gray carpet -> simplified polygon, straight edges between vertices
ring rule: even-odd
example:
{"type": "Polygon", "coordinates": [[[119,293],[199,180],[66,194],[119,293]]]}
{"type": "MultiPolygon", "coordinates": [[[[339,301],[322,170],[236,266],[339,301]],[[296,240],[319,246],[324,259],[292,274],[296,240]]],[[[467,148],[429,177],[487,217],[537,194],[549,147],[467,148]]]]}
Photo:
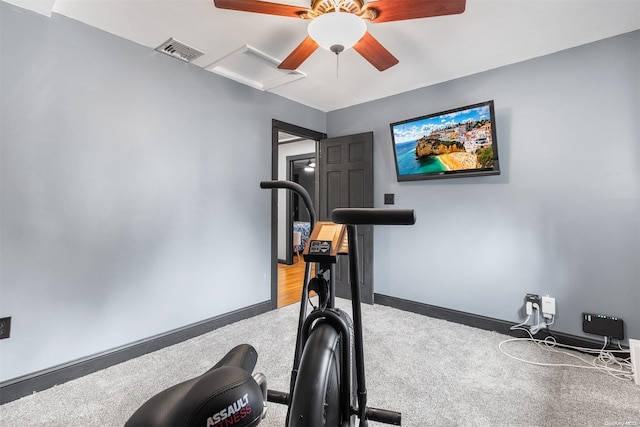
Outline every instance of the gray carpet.
{"type": "MultiPolygon", "coordinates": [[[[622,381],[595,370],[533,366],[508,358],[499,351],[498,345],[506,336],[377,305],[363,307],[363,313],[369,406],[402,411],[404,426],[640,426],[640,387],[629,381],[622,381]]],[[[200,374],[209,368],[233,346],[246,341],[256,347],[259,357],[257,369],[267,376],[270,388],[283,391],[287,390],[297,322],[298,304],[230,325],[193,339],[4,405],[0,406],[0,426],[52,426],[76,427],[101,426],[122,426],[129,416],[148,398],[167,387],[200,374]]],[[[565,362],[566,356],[543,352],[532,343],[516,342],[505,346],[513,355],[544,362],[565,362]]],[[[267,427],[283,427],[285,406],[270,404],[267,418],[259,425],[267,427]]],[[[348,308],[348,302],[340,300],[339,306],[348,308]]]]}

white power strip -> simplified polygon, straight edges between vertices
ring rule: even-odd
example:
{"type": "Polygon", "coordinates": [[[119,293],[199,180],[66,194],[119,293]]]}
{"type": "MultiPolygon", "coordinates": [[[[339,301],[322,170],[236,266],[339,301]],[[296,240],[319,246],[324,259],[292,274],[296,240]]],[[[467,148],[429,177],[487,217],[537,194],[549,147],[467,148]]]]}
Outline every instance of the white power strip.
{"type": "Polygon", "coordinates": [[[634,380],[636,385],[640,385],[640,371],[639,373],[640,365],[640,340],[633,339],[629,339],[629,344],[631,360],[633,370],[634,380]]]}

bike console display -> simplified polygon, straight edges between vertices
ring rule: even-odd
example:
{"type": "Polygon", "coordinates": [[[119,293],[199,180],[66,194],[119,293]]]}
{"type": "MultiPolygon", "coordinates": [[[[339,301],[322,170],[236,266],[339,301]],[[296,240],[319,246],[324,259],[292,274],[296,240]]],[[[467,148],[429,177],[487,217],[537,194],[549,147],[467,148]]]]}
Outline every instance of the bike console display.
{"type": "Polygon", "coordinates": [[[308,242],[303,252],[303,256],[306,262],[336,263],[337,255],[347,253],[347,238],[346,227],[342,224],[336,224],[332,222],[317,222],[312,232],[308,242]]]}

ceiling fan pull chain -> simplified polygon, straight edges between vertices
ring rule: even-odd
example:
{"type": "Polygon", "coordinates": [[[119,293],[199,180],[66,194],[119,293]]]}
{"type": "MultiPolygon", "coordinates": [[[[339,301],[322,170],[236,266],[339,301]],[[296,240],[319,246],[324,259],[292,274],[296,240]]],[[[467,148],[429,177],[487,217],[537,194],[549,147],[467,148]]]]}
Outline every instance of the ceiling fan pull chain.
{"type": "Polygon", "coordinates": [[[336,60],[336,78],[338,78],[339,70],[339,59],[340,53],[344,51],[344,46],[343,46],[339,44],[336,44],[330,47],[330,51],[331,51],[336,54],[337,59],[336,60]]]}

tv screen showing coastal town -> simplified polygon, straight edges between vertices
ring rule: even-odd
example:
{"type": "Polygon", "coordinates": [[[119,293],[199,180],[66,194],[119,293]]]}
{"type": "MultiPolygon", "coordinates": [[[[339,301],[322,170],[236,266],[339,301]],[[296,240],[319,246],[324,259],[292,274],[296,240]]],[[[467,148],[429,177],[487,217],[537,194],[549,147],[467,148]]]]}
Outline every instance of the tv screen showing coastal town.
{"type": "Polygon", "coordinates": [[[492,101],[472,106],[397,123],[391,125],[395,153],[398,178],[409,177],[413,175],[442,175],[470,171],[494,170],[494,149],[493,114],[492,101]]]}

